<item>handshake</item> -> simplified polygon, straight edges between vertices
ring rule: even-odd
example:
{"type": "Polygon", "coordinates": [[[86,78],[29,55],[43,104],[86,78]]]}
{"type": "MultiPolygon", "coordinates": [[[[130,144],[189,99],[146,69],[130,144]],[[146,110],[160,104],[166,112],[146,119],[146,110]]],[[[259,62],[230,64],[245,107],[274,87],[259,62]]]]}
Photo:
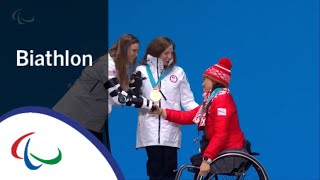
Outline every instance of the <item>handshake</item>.
{"type": "Polygon", "coordinates": [[[159,107],[158,105],[154,104],[153,104],[151,109],[149,113],[150,114],[158,115],[163,117],[165,119],[167,115],[165,110],[159,107]]]}
{"type": "MultiPolygon", "coordinates": [[[[140,71],[135,71],[131,76],[129,84],[129,89],[126,95],[123,96],[130,97],[135,96],[140,100],[138,101],[142,101],[146,100],[142,95],[142,91],[141,88],[143,84],[143,80],[147,79],[146,77],[142,77],[142,75],[140,71]]],[[[161,108],[155,104],[153,104],[151,109],[149,112],[149,114],[161,115],[164,119],[166,116],[166,112],[161,108]]],[[[140,102],[142,103],[144,102],[140,102]]]]}

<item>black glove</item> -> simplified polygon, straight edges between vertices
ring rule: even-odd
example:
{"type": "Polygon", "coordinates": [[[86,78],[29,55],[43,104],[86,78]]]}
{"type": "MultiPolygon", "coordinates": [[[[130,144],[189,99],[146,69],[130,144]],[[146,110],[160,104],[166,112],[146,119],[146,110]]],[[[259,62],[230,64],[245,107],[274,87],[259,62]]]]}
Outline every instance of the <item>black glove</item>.
{"type": "Polygon", "coordinates": [[[130,80],[129,85],[130,90],[128,91],[132,91],[128,93],[131,94],[131,93],[136,96],[139,97],[141,94],[142,96],[141,86],[142,88],[142,81],[147,78],[142,78],[141,73],[140,71],[137,71],[133,73],[130,80]]]}

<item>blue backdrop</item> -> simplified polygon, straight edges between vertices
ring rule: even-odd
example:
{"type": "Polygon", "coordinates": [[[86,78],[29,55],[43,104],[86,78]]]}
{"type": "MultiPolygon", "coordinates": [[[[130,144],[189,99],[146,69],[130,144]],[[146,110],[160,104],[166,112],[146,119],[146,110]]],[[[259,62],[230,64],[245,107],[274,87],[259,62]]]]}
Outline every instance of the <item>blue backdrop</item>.
{"type": "MultiPolygon", "coordinates": [[[[179,66],[184,67],[197,102],[201,102],[202,88],[201,90],[202,76],[204,70],[218,61],[222,57],[229,57],[233,62],[231,86],[230,87],[238,107],[241,126],[247,138],[252,142],[253,150],[262,153],[258,158],[268,171],[271,180],[291,179],[304,180],[319,179],[319,10],[319,2],[315,0],[281,0],[258,1],[248,0],[244,1],[230,0],[225,1],[207,0],[196,1],[192,0],[176,1],[167,0],[157,1],[153,0],[149,1],[109,0],[108,21],[109,19],[108,40],[109,47],[124,33],[132,33],[141,40],[139,58],[144,54],[147,44],[154,38],[160,35],[168,36],[175,42],[179,66]]],[[[111,139],[113,154],[127,179],[147,179],[145,166],[146,160],[145,149],[135,150],[135,141],[137,118],[137,110],[132,108],[114,108],[110,118],[111,134],[111,139]]],[[[184,126],[182,147],[178,152],[179,166],[189,162],[189,157],[197,152],[198,145],[192,142],[197,135],[196,126],[184,126]]]]}

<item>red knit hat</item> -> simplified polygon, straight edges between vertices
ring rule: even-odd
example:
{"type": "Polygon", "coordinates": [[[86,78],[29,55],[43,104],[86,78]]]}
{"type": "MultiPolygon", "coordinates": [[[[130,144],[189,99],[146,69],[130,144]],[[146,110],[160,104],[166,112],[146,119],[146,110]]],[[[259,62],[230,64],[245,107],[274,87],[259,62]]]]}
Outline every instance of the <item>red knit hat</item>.
{"type": "Polygon", "coordinates": [[[204,78],[208,78],[214,81],[222,84],[228,87],[231,78],[231,74],[232,62],[227,58],[221,58],[218,63],[212,66],[205,71],[203,75],[204,78]]]}

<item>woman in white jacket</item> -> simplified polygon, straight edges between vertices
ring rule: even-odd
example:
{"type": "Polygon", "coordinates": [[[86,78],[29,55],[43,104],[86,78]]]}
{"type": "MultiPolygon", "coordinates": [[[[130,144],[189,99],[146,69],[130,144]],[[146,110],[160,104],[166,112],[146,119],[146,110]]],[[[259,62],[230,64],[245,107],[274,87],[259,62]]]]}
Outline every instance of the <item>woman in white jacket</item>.
{"type": "Polygon", "coordinates": [[[111,153],[108,131],[108,121],[107,117],[114,105],[123,105],[149,109],[151,108],[152,102],[144,98],[134,96],[130,93],[128,72],[130,67],[132,67],[132,72],[135,68],[135,64],[139,47],[139,40],[131,34],[123,34],[107,53],[96,60],[92,66],[88,66],[83,70],[81,75],[69,90],[59,101],[53,108],[55,110],[70,117],[92,132],[99,140],[103,142],[103,136],[102,129],[105,128],[106,132],[106,146],[111,153]]]}
{"type": "MultiPolygon", "coordinates": [[[[160,107],[165,108],[171,108],[177,110],[182,106],[184,110],[191,110],[197,107],[199,105],[194,101],[194,97],[184,71],[181,67],[176,66],[175,44],[169,38],[160,36],[153,40],[148,46],[145,54],[141,62],[141,65],[137,67],[136,71],[140,71],[144,80],[141,88],[143,96],[151,100],[160,107]]],[[[180,148],[181,142],[181,128],[179,124],[169,122],[160,117],[148,113],[148,110],[140,109],[139,111],[137,132],[136,147],[141,148],[145,147],[148,158],[147,163],[147,173],[151,180],[156,179],[174,179],[175,175],[174,170],[177,169],[177,149],[180,148]]]]}

